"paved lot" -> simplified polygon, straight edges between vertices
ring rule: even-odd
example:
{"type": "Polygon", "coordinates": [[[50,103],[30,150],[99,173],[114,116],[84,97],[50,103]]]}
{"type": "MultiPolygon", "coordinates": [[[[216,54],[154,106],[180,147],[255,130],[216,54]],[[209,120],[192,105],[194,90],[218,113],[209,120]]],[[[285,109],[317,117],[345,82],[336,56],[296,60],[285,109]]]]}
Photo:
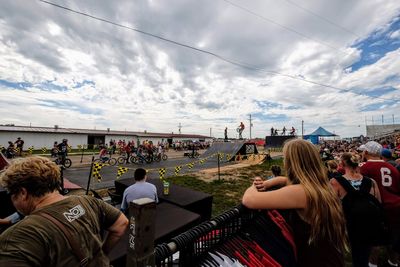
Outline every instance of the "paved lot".
{"type": "MultiPolygon", "coordinates": [[[[154,162],[150,164],[124,164],[120,166],[129,168],[128,172],[124,174],[121,178],[133,177],[134,170],[139,167],[144,168],[149,171],[148,178],[159,178],[159,168],[167,168],[166,176],[174,175],[174,168],[177,166],[183,166],[179,174],[183,174],[191,172],[196,172],[203,169],[216,168],[218,165],[217,157],[214,157],[206,161],[202,164],[196,163],[191,170],[185,165],[200,159],[191,159],[182,156],[184,152],[178,151],[179,152],[172,151],[168,153],[168,160],[159,162],[154,162]]],[[[76,155],[70,157],[72,161],[72,166],[68,169],[64,171],[64,177],[70,181],[86,188],[88,183],[90,171],[90,163],[93,156],[84,155],[81,162],[81,156],[76,155]]],[[[114,186],[114,180],[116,179],[118,166],[106,166],[101,169],[100,173],[102,178],[103,179],[99,182],[92,179],[90,188],[95,189],[105,188],[114,186]]],[[[229,163],[222,160],[220,162],[220,166],[231,165],[235,163],[229,163]]],[[[201,151],[201,153],[205,150],[201,151]]]]}

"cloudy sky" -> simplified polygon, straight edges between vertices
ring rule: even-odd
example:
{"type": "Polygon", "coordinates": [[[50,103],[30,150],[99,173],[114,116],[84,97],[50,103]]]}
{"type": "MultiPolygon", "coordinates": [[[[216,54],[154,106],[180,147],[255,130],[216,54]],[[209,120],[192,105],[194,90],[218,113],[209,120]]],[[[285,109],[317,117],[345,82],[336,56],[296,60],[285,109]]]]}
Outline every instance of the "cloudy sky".
{"type": "Polygon", "coordinates": [[[0,0],[0,100],[1,124],[69,127],[158,132],[178,132],[178,125],[182,124],[182,133],[210,134],[211,127],[213,136],[222,137],[224,128],[228,127],[230,136],[236,136],[236,128],[242,120],[247,127],[244,136],[249,138],[249,114],[253,120],[252,137],[262,137],[269,133],[270,128],[294,127],[300,131],[303,119],[306,134],[321,126],[344,137],[365,134],[365,123],[381,124],[383,114],[385,123],[400,122],[400,1],[396,0],[256,0],[252,1],[236,0],[118,0],[114,1],[86,0],[48,0],[63,6],[198,49],[192,49],[77,14],[34,0],[0,0]]]}

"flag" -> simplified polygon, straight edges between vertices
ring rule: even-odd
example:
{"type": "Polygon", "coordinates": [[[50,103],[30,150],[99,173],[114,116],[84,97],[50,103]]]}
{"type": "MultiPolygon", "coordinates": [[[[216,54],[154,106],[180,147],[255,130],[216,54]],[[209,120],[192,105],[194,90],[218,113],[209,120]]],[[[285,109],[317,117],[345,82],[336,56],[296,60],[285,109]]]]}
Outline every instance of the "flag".
{"type": "Polygon", "coordinates": [[[175,169],[175,176],[177,176],[181,170],[182,168],[182,166],[176,166],[175,169]]]}
{"type": "Polygon", "coordinates": [[[95,179],[96,177],[99,183],[100,182],[102,178],[100,174],[100,171],[102,167],[106,165],[107,164],[99,163],[92,163],[94,164],[93,166],[92,175],[95,179]]]}
{"type": "Polygon", "coordinates": [[[187,164],[188,168],[188,169],[192,169],[195,164],[194,162],[187,164]]]}
{"type": "Polygon", "coordinates": [[[159,177],[162,181],[164,178],[164,176],[166,172],[166,168],[160,168],[159,171],[159,177]]]}
{"type": "Polygon", "coordinates": [[[129,170],[128,168],[119,166],[118,168],[117,177],[116,179],[118,179],[129,170]]]}

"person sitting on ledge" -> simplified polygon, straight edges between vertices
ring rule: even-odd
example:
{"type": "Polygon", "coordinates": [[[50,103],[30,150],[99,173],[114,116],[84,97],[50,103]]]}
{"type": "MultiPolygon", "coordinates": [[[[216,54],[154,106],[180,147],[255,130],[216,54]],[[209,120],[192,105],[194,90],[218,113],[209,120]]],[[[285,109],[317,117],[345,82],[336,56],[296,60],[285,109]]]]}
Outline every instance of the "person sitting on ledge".
{"type": "Polygon", "coordinates": [[[348,248],[345,221],[340,201],[330,185],[327,176],[326,170],[319,155],[317,148],[309,142],[301,139],[293,139],[286,143],[283,149],[285,170],[287,177],[280,176],[264,181],[259,178],[255,179],[253,185],[246,190],[243,196],[242,203],[250,209],[278,209],[287,210],[285,216],[288,223],[293,228],[293,235],[297,249],[297,261],[299,267],[344,267],[344,251],[348,248]],[[284,187],[271,191],[266,191],[279,185],[284,187]]]}
{"type": "Polygon", "coordinates": [[[142,198],[149,198],[153,200],[158,204],[158,198],[156,186],[152,184],[147,182],[146,183],[147,177],[146,169],[140,168],[136,169],[134,174],[135,184],[132,185],[125,189],[122,200],[121,209],[125,214],[128,212],[129,204],[131,201],[142,198]]]}
{"type": "Polygon", "coordinates": [[[19,213],[26,216],[23,220],[9,228],[0,235],[0,266],[109,266],[110,262],[107,255],[125,232],[128,225],[128,221],[124,214],[110,205],[100,200],[87,196],[64,196],[59,193],[60,185],[60,168],[53,162],[46,158],[35,156],[16,160],[1,174],[1,184],[9,193],[13,204],[19,213]],[[109,232],[103,241],[103,235],[104,231],[109,232]]]}

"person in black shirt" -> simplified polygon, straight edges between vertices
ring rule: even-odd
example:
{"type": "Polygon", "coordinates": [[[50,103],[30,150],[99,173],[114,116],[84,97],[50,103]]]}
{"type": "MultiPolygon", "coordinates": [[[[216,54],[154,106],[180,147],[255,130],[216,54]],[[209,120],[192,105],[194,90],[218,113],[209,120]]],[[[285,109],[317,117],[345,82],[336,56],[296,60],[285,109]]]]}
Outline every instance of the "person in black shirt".
{"type": "Polygon", "coordinates": [[[68,141],[67,139],[63,139],[61,143],[57,145],[58,153],[58,155],[61,161],[61,162],[59,163],[64,164],[65,160],[67,156],[68,148],[68,141]]]}
{"type": "Polygon", "coordinates": [[[21,156],[22,154],[22,153],[24,142],[21,138],[22,137],[18,137],[17,140],[18,141],[15,141],[16,148],[18,149],[18,155],[21,156]]]}

